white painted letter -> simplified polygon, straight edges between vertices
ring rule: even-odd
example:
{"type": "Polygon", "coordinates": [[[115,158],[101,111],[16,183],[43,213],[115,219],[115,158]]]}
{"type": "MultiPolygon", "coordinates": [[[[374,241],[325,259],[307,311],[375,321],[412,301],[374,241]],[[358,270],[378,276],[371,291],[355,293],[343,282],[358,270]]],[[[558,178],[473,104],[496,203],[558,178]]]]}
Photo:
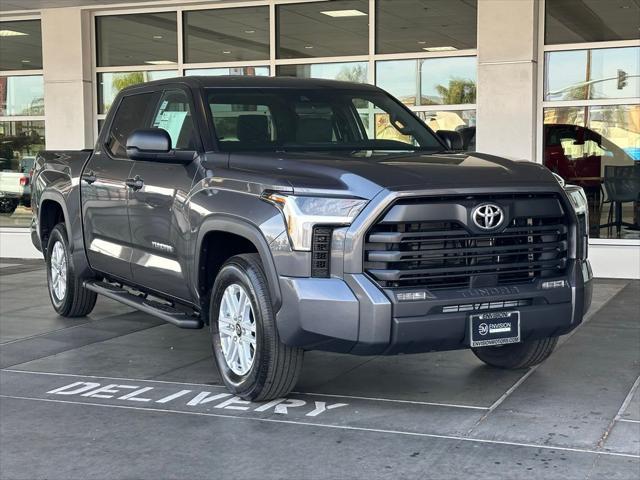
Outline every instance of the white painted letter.
{"type": "Polygon", "coordinates": [[[211,392],[203,391],[187,403],[188,406],[195,406],[201,404],[208,403],[220,399],[231,396],[231,394],[227,393],[223,393],[215,395],[208,397],[211,392]]]}
{"type": "Polygon", "coordinates": [[[214,408],[222,408],[236,410],[247,410],[250,408],[246,406],[238,406],[241,405],[249,405],[251,402],[243,400],[239,397],[235,396],[215,406],[214,408]]]}
{"type": "Polygon", "coordinates": [[[301,407],[307,404],[305,401],[296,399],[287,399],[286,402],[281,403],[275,406],[275,413],[282,414],[288,414],[288,408],[292,408],[301,407]]]}
{"type": "MultiPolygon", "coordinates": [[[[140,394],[151,390],[155,387],[144,387],[139,389],[135,391],[122,396],[117,399],[122,400],[127,400],[143,402],[147,402],[152,400],[148,398],[136,397],[140,394]]],[[[131,388],[128,386],[120,385],[119,388],[131,388]]],[[[138,387],[133,387],[136,388],[138,387]]]]}
{"type": "Polygon", "coordinates": [[[116,394],[120,392],[115,388],[120,386],[116,384],[111,384],[86,393],[83,393],[82,396],[89,397],[108,399],[113,398],[113,395],[104,395],[107,394],[116,394]]]}
{"type": "Polygon", "coordinates": [[[349,405],[344,403],[338,403],[327,406],[325,402],[321,402],[315,401],[315,409],[312,411],[306,414],[306,416],[310,416],[314,417],[327,410],[330,410],[349,405]]]}
{"type": "Polygon", "coordinates": [[[68,395],[72,395],[81,393],[95,388],[100,386],[100,383],[86,382],[76,382],[47,392],[45,392],[49,394],[68,395]],[[71,389],[75,387],[79,387],[74,390],[67,391],[67,389],[71,389]]]}
{"type": "Polygon", "coordinates": [[[191,392],[191,390],[182,390],[178,392],[167,396],[160,399],[155,402],[158,403],[163,403],[161,404],[167,403],[175,399],[185,395],[191,392]]]}
{"type": "Polygon", "coordinates": [[[285,401],[287,399],[283,398],[279,398],[266,403],[256,408],[254,411],[261,412],[265,411],[285,401]]]}

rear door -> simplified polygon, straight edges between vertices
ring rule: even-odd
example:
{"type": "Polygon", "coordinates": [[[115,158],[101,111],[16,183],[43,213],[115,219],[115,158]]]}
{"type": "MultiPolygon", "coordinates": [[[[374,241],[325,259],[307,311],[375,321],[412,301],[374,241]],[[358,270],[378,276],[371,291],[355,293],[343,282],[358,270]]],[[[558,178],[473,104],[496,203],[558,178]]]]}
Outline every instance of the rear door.
{"type": "MultiPolygon", "coordinates": [[[[187,280],[190,257],[184,257],[189,233],[189,225],[186,206],[193,181],[197,171],[197,162],[185,164],[137,160],[129,176],[143,181],[139,190],[130,190],[129,207],[133,252],[131,264],[135,283],[149,289],[169,295],[179,299],[191,300],[187,280]]],[[[170,134],[173,149],[198,152],[203,150],[194,125],[193,106],[189,89],[175,88],[164,92],[152,116],[151,127],[162,128],[170,134]]]]}
{"type": "Polygon", "coordinates": [[[130,263],[132,254],[131,237],[127,207],[129,189],[125,183],[135,163],[126,156],[126,140],[134,130],[148,126],[159,96],[156,92],[135,94],[123,97],[117,108],[111,124],[105,126],[109,131],[103,144],[98,144],[93,155],[85,167],[81,181],[81,195],[85,242],[89,263],[93,269],[127,280],[132,278],[130,263]]]}

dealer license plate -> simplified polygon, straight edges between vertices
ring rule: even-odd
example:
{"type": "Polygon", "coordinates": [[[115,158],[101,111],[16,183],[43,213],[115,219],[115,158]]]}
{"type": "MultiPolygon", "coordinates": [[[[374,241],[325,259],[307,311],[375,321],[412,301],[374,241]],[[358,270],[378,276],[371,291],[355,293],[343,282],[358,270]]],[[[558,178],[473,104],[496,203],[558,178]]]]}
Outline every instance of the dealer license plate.
{"type": "Polygon", "coordinates": [[[520,311],[510,311],[506,312],[494,312],[469,315],[470,334],[471,347],[480,347],[509,344],[520,342],[520,311]]]}

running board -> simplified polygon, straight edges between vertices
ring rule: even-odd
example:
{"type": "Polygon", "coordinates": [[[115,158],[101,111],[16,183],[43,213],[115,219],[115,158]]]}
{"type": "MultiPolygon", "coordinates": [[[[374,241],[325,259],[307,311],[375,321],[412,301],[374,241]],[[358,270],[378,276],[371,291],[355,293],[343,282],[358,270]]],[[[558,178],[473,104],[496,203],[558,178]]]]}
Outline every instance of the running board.
{"type": "Polygon", "coordinates": [[[84,281],[84,287],[89,290],[129,306],[156,317],[181,328],[196,329],[204,327],[201,319],[193,316],[174,308],[169,305],[154,301],[131,293],[125,289],[109,283],[100,281],[84,281]]]}

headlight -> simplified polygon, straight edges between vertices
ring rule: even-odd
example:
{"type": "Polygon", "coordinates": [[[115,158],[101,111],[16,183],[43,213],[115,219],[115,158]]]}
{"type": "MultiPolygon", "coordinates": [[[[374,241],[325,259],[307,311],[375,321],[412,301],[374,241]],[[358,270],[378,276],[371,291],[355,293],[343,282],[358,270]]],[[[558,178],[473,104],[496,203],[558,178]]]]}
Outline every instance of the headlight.
{"type": "Polygon", "coordinates": [[[310,251],[313,229],[314,225],[332,225],[341,226],[350,225],[366,204],[367,200],[353,198],[316,197],[310,196],[297,196],[279,193],[265,193],[262,198],[279,207],[284,215],[289,236],[293,246],[294,250],[310,251]]]}
{"type": "Polygon", "coordinates": [[[563,188],[567,194],[569,198],[571,203],[575,210],[577,215],[587,215],[588,211],[588,203],[586,195],[583,189],[575,185],[567,185],[563,188]]]}

